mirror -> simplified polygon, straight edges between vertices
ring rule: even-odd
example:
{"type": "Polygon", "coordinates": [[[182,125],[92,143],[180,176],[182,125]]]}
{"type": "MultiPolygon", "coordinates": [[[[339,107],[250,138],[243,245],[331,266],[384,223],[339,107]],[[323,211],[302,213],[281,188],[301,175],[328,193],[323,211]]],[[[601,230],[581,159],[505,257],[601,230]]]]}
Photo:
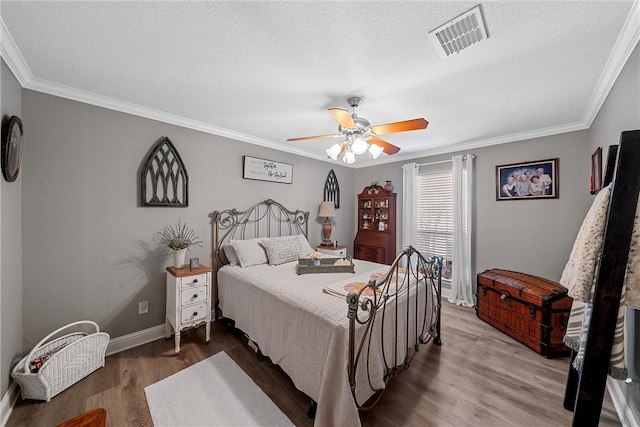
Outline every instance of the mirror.
{"type": "Polygon", "coordinates": [[[17,178],[19,171],[21,162],[23,138],[23,126],[20,118],[16,116],[12,116],[8,121],[5,132],[3,132],[2,147],[2,169],[5,179],[9,182],[14,182],[17,178]]]}

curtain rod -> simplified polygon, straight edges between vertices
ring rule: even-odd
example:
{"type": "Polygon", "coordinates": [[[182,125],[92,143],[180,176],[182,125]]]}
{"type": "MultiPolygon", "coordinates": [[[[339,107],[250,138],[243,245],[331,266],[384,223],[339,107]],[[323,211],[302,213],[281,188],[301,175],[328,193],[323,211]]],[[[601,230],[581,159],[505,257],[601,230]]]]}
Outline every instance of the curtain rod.
{"type": "MultiPolygon", "coordinates": [[[[417,164],[418,167],[434,165],[439,164],[447,163],[451,163],[453,161],[450,159],[446,160],[438,161],[433,162],[417,164]]],[[[469,156],[473,159],[475,158],[475,155],[473,154],[465,154],[462,158],[466,160],[469,156]]]]}
{"type": "Polygon", "coordinates": [[[438,161],[434,162],[425,163],[417,164],[418,167],[434,165],[439,164],[447,163],[451,163],[453,161],[449,159],[449,160],[438,161]]]}

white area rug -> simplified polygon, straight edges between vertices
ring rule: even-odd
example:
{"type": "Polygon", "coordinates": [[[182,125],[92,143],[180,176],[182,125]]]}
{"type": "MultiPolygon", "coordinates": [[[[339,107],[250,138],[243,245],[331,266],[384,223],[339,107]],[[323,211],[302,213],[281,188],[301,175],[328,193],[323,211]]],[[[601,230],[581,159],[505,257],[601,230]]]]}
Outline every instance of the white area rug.
{"type": "Polygon", "coordinates": [[[225,352],[221,352],[145,388],[146,397],[154,427],[173,426],[294,426],[291,422],[269,398],[235,362],[225,352]]]}

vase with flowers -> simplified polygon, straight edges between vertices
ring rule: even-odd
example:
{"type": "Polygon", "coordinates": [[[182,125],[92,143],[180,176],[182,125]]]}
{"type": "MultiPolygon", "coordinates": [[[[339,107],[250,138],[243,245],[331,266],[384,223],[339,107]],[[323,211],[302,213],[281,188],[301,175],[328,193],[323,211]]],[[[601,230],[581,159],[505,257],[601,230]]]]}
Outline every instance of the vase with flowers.
{"type": "Polygon", "coordinates": [[[313,262],[314,266],[320,266],[321,264],[321,260],[322,256],[320,252],[314,251],[309,256],[310,258],[313,262]]]}
{"type": "Polygon", "coordinates": [[[169,248],[174,256],[174,268],[181,268],[185,263],[186,251],[193,246],[202,246],[202,242],[199,237],[196,236],[195,231],[189,228],[186,223],[182,223],[180,219],[177,224],[173,224],[166,227],[163,231],[159,232],[160,236],[159,243],[169,248]]]}

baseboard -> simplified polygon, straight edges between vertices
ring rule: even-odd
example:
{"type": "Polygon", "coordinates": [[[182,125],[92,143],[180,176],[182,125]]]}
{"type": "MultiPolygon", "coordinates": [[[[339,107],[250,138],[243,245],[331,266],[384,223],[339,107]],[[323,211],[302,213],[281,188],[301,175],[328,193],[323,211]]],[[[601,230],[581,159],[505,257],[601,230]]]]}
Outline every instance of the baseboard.
{"type": "Polygon", "coordinates": [[[640,425],[640,414],[638,414],[636,410],[629,405],[626,399],[625,394],[622,389],[619,381],[608,377],[607,380],[607,388],[621,423],[623,427],[631,427],[640,425]]]}
{"type": "Polygon", "coordinates": [[[19,396],[19,387],[15,381],[11,381],[7,391],[0,402],[0,426],[5,426],[8,420],[14,406],[19,396]]]}
{"type": "Polygon", "coordinates": [[[156,326],[130,334],[112,339],[109,342],[106,353],[107,356],[132,348],[163,338],[165,333],[165,325],[164,324],[156,326]]]}

